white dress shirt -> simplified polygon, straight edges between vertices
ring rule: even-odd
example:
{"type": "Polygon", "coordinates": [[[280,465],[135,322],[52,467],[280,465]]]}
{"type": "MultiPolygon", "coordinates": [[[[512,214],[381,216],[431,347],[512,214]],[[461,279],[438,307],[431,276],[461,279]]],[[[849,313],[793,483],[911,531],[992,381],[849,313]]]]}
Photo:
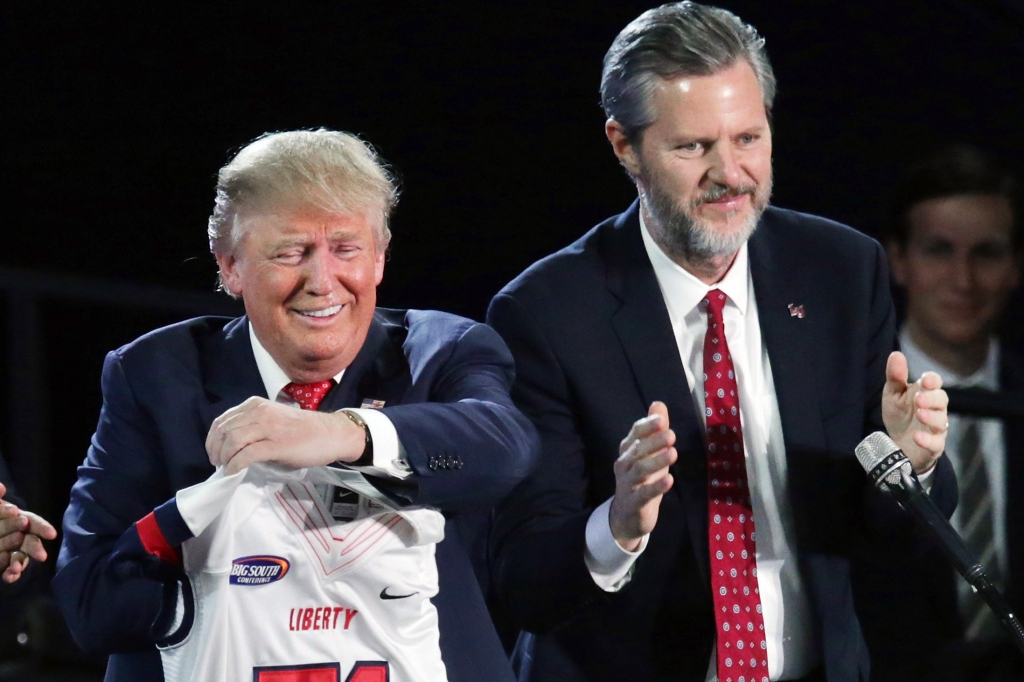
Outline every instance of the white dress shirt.
{"type": "MultiPolygon", "coordinates": [[[[1005,439],[1002,422],[998,419],[966,418],[956,414],[949,414],[945,454],[958,478],[962,481],[963,467],[961,455],[958,451],[966,419],[976,422],[978,428],[979,444],[985,465],[992,503],[994,543],[998,562],[1004,576],[1009,575],[1006,528],[1005,439]]],[[[901,349],[907,359],[911,379],[915,379],[928,370],[942,375],[944,386],[962,388],[982,388],[995,391],[999,390],[999,343],[994,337],[990,341],[987,357],[981,368],[969,376],[961,376],[932,359],[914,343],[905,327],[900,334],[901,349]]],[[[952,525],[958,532],[963,533],[964,510],[958,506],[951,520],[952,525]]]]}
{"type": "MultiPolygon", "coordinates": [[[[807,675],[819,662],[812,613],[796,561],[795,530],[788,498],[787,463],[780,416],[768,354],[762,340],[746,244],[740,250],[725,277],[717,285],[707,285],[672,261],[650,237],[641,215],[642,238],[667,308],[696,414],[704,416],[703,373],[703,349],[708,315],[697,307],[709,291],[717,288],[728,296],[723,315],[728,345],[737,375],[744,446],[757,538],[755,555],[767,645],[769,676],[772,681],[794,679],[807,675]]],[[[586,529],[586,563],[595,582],[605,591],[617,591],[630,580],[635,560],[646,547],[646,536],[637,552],[625,552],[613,538],[608,519],[610,499],[593,511],[586,529]]],[[[716,656],[713,650],[707,677],[708,682],[716,681],[716,656]]]]}
{"type": "MultiPolygon", "coordinates": [[[[373,445],[373,464],[369,466],[359,466],[345,465],[355,470],[378,475],[388,476],[401,479],[407,478],[412,473],[406,462],[394,425],[384,413],[375,409],[348,409],[362,417],[369,429],[373,445]]],[[[253,352],[259,372],[269,398],[279,403],[298,406],[297,402],[282,390],[291,380],[262,345],[250,322],[249,334],[253,352]]],[[[344,370],[333,377],[336,384],[340,383],[344,370]]]]}

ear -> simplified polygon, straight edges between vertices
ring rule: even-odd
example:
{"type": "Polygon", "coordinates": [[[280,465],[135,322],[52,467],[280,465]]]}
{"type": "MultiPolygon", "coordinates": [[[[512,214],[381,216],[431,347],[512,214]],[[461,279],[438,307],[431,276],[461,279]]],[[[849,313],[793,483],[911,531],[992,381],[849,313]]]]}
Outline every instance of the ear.
{"type": "Polygon", "coordinates": [[[221,278],[224,287],[228,293],[234,296],[241,296],[243,292],[242,289],[241,276],[239,270],[239,258],[232,252],[217,255],[215,257],[219,267],[221,278]]]}
{"type": "Polygon", "coordinates": [[[374,258],[375,283],[378,287],[381,283],[383,278],[385,262],[387,255],[387,249],[386,247],[377,251],[374,258]]]}
{"type": "Polygon", "coordinates": [[[634,177],[639,177],[640,167],[637,153],[633,146],[628,140],[623,126],[610,117],[606,122],[605,127],[606,136],[611,144],[613,151],[625,169],[634,177]]]}
{"type": "Polygon", "coordinates": [[[907,261],[906,248],[900,245],[895,241],[889,241],[886,246],[886,250],[892,274],[896,283],[902,287],[906,287],[907,273],[907,261]]]}

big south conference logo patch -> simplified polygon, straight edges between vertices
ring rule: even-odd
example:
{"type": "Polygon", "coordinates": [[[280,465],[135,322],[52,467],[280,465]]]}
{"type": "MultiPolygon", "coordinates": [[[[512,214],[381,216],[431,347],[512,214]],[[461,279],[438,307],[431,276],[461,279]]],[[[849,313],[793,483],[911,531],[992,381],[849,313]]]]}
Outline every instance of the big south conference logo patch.
{"type": "Polygon", "coordinates": [[[232,563],[232,567],[229,582],[233,585],[262,585],[281,580],[288,572],[290,568],[290,561],[281,557],[262,555],[258,555],[235,559],[232,563]]]}

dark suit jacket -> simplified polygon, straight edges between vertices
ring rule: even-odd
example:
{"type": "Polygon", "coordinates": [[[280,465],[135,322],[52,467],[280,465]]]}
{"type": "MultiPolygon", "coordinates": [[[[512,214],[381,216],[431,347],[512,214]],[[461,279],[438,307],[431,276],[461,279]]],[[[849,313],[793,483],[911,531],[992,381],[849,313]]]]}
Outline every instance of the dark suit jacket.
{"type": "MultiPolygon", "coordinates": [[[[111,653],[106,679],[139,682],[163,679],[155,642],[167,630],[177,589],[178,569],[154,558],[140,563],[145,553],[134,524],[154,510],[160,529],[172,546],[191,536],[175,509],[174,492],[207,479],[213,472],[203,445],[213,419],[250,396],[266,396],[251,349],[246,319],[199,318],[153,332],[108,355],[102,377],[104,404],[98,426],[64,520],[64,542],[53,587],[76,640],[87,650],[111,653]]],[[[325,411],[360,405],[363,399],[386,400],[383,410],[395,426],[413,473],[411,486],[379,484],[412,503],[430,505],[450,514],[485,511],[527,474],[537,459],[536,431],[508,398],[514,370],[507,348],[491,329],[468,320],[438,312],[378,310],[361,351],[320,407],[325,411]]],[[[437,598],[443,658],[452,682],[512,679],[508,664],[491,624],[456,524],[448,523],[446,539],[436,548],[441,590],[437,598]]]]}
{"type": "MultiPolygon", "coordinates": [[[[487,321],[506,339],[518,366],[513,398],[539,428],[542,444],[541,466],[498,507],[492,546],[495,584],[521,627],[535,634],[524,659],[519,679],[566,682],[673,680],[704,682],[714,637],[707,536],[707,475],[702,423],[694,409],[662,294],[642,243],[636,203],[628,211],[595,227],[577,242],[530,267],[497,295],[491,305],[487,321]],[[584,563],[585,527],[590,512],[614,493],[613,465],[621,439],[656,399],[666,402],[679,453],[673,489],[663,497],[658,522],[627,586],[617,594],[604,593],[594,583],[584,563]]],[[[907,531],[896,506],[868,487],[853,448],[869,431],[881,429],[880,400],[887,357],[897,344],[885,257],[878,244],[853,230],[822,219],[770,207],[749,243],[750,264],[764,343],[768,349],[784,433],[800,569],[814,609],[821,654],[830,682],[867,679],[868,657],[851,598],[851,557],[863,541],[907,531]],[[790,314],[789,304],[804,305],[803,319],[790,314]]],[[[936,494],[952,491],[942,502],[949,514],[955,504],[955,482],[947,462],[936,473],[936,494]]]]}
{"type": "MultiPolygon", "coordinates": [[[[865,620],[871,623],[869,644],[877,678],[883,682],[922,678],[937,682],[960,680],[1016,679],[1021,677],[1019,652],[1012,648],[963,642],[964,626],[959,607],[957,586],[961,579],[938,547],[927,546],[923,552],[901,557],[877,556],[861,569],[866,573],[859,582],[865,620]]],[[[1004,591],[1018,615],[1024,611],[1024,424],[1011,420],[1004,423],[1005,459],[1006,530],[1009,570],[1004,591]]],[[[1005,346],[1001,350],[999,378],[1000,390],[1019,395],[1024,394],[1024,359],[1005,346]]]]}

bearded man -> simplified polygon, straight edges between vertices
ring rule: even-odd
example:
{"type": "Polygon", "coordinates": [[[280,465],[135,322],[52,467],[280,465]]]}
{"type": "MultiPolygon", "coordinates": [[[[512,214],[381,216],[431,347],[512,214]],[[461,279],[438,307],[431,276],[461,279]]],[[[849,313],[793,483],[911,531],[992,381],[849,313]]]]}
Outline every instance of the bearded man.
{"type": "Polygon", "coordinates": [[[798,680],[858,682],[869,678],[869,657],[852,599],[851,568],[864,553],[902,542],[913,551],[912,535],[895,505],[869,485],[853,454],[864,435],[883,428],[899,444],[946,514],[956,505],[956,481],[944,457],[946,397],[935,372],[909,384],[906,360],[896,349],[897,337],[884,251],[877,242],[835,222],[768,206],[771,189],[772,133],[769,118],[776,83],[757,30],[725,10],[682,2],[647,11],[622,31],[605,57],[602,88],[606,135],[618,160],[636,184],[639,200],[564,249],[530,267],[494,298],[487,318],[512,350],[518,368],[512,399],[537,425],[542,441],[541,466],[499,505],[492,537],[493,576],[501,599],[524,631],[518,643],[519,680],[736,682],[798,680]]]}

